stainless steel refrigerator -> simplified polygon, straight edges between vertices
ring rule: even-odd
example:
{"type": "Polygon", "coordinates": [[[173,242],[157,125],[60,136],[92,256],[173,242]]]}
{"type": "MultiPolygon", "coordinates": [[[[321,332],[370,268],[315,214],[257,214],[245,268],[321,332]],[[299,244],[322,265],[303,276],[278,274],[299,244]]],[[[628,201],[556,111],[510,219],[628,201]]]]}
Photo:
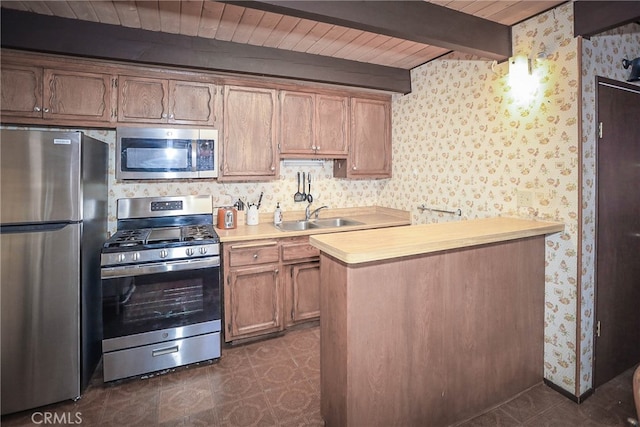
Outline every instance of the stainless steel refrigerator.
{"type": "Polygon", "coordinates": [[[0,245],[1,357],[1,411],[3,415],[78,397],[87,385],[99,361],[101,353],[100,247],[107,238],[107,181],[108,145],[78,132],[2,130],[0,134],[0,245]]]}

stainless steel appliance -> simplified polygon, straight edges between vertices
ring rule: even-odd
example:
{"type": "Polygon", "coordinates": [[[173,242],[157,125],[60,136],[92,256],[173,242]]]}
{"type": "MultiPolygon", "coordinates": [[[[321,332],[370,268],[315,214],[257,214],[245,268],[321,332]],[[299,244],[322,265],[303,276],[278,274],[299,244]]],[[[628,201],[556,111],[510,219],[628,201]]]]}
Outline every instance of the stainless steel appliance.
{"type": "Polygon", "coordinates": [[[88,137],[79,132],[0,130],[1,234],[1,359],[2,415],[78,397],[89,382],[101,355],[100,248],[107,235],[107,144],[88,137]]]}
{"type": "Polygon", "coordinates": [[[220,258],[219,239],[213,228],[213,210],[211,196],[172,197],[119,199],[117,203],[117,231],[104,245],[101,253],[104,381],[110,381],[220,357],[221,306],[220,297],[220,258]]]}
{"type": "Polygon", "coordinates": [[[134,179],[175,179],[214,178],[218,176],[218,131],[211,129],[194,129],[178,128],[174,129],[160,128],[144,128],[129,127],[116,129],[116,178],[121,180],[134,179]]]}

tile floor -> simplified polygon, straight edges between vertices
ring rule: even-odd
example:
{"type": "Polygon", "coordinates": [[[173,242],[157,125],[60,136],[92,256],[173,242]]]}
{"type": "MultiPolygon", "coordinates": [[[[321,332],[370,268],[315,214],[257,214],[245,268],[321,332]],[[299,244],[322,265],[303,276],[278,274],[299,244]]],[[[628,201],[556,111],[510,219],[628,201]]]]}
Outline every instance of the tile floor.
{"type": "MultiPolygon", "coordinates": [[[[2,417],[2,427],[43,425],[43,413],[58,415],[58,419],[74,421],[66,423],[93,426],[323,426],[320,414],[319,327],[313,326],[288,332],[282,337],[225,349],[219,363],[206,363],[143,379],[126,380],[104,385],[99,371],[79,402],[66,402],[2,417]]],[[[568,426],[628,426],[627,418],[635,415],[631,387],[632,371],[629,370],[602,387],[580,406],[542,384],[533,388],[499,407],[459,426],[463,427],[476,426],[568,426]]]]}

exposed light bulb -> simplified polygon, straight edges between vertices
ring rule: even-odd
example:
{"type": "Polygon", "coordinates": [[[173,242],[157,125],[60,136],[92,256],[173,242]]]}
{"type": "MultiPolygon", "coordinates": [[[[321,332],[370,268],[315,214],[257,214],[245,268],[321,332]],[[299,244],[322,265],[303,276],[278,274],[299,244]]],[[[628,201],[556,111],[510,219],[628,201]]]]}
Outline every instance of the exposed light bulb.
{"type": "Polygon", "coordinates": [[[531,61],[527,56],[516,56],[509,58],[509,74],[508,79],[512,94],[517,102],[525,102],[531,100],[537,89],[537,84],[536,79],[532,72],[531,61]]]}

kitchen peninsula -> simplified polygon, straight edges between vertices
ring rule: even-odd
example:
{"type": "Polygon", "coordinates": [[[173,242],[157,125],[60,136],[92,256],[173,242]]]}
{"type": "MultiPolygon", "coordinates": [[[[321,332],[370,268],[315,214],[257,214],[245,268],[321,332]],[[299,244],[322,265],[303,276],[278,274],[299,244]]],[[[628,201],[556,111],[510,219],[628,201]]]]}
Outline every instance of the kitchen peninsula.
{"type": "Polygon", "coordinates": [[[490,218],[449,223],[421,225],[311,236],[310,244],[321,249],[321,412],[327,426],[446,425],[469,418],[541,382],[543,377],[543,351],[545,260],[545,235],[563,231],[564,224],[508,218],[490,218]]]}

